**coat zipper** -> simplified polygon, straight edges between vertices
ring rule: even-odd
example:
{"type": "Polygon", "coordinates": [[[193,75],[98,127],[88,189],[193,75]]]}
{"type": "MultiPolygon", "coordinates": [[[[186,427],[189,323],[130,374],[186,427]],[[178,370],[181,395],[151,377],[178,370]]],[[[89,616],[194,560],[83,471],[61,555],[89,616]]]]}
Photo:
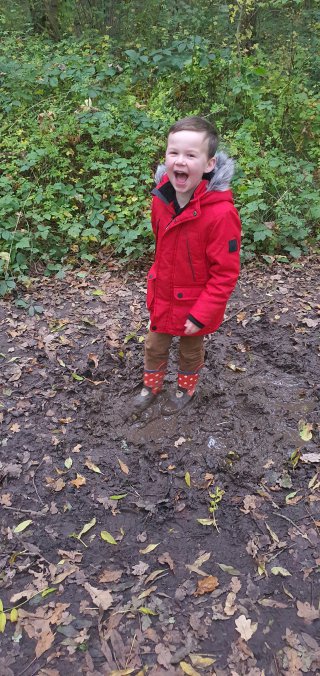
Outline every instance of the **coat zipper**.
{"type": "Polygon", "coordinates": [[[187,237],[186,244],[187,242],[187,247],[189,263],[191,268],[193,280],[194,282],[196,281],[194,269],[192,261],[190,249],[189,242],[188,238],[187,237]]]}

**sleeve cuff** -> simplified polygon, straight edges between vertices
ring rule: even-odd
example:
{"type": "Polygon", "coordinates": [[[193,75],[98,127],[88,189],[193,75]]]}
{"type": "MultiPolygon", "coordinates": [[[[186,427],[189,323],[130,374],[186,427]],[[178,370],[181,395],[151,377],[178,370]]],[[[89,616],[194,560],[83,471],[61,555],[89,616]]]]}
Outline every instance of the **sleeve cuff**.
{"type": "Polygon", "coordinates": [[[198,327],[201,329],[204,328],[205,325],[193,317],[193,315],[189,314],[187,318],[198,327]]]}

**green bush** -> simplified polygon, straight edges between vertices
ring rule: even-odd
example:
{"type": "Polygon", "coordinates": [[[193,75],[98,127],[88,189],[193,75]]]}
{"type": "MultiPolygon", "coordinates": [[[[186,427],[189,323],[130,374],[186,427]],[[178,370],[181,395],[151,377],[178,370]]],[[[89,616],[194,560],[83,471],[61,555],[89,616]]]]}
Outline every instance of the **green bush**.
{"type": "Polygon", "coordinates": [[[178,38],[162,49],[128,48],[121,58],[106,37],[65,39],[55,44],[43,38],[3,35],[0,50],[0,218],[0,274],[4,279],[0,293],[13,287],[15,279],[27,274],[34,263],[40,261],[48,272],[83,261],[94,262],[110,247],[122,257],[139,258],[152,247],[149,219],[149,204],[155,166],[163,159],[166,130],[176,118],[189,114],[206,115],[215,120],[221,132],[223,143],[238,162],[234,184],[235,200],[240,209],[244,230],[244,256],[250,257],[256,254],[301,256],[316,239],[315,225],[319,216],[315,172],[318,150],[316,139],[316,87],[306,79],[309,54],[302,48],[296,49],[296,68],[289,64],[285,49],[278,51],[279,60],[269,59],[260,49],[241,57],[226,46],[212,49],[210,43],[200,36],[178,38]]]}

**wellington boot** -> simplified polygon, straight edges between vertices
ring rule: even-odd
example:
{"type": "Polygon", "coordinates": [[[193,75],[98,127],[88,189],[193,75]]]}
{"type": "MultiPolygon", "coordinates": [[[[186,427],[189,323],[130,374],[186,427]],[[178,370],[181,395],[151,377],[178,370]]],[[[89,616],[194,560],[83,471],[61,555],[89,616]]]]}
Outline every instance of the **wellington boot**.
{"type": "Polygon", "coordinates": [[[167,416],[172,415],[178,413],[191,403],[194,397],[194,393],[190,395],[186,389],[179,389],[170,396],[166,402],[162,405],[161,410],[162,415],[167,416]]]}
{"type": "Polygon", "coordinates": [[[157,394],[154,394],[150,388],[144,386],[138,395],[135,396],[133,400],[132,413],[139,414],[146,410],[153,403],[157,396],[157,394]]]}

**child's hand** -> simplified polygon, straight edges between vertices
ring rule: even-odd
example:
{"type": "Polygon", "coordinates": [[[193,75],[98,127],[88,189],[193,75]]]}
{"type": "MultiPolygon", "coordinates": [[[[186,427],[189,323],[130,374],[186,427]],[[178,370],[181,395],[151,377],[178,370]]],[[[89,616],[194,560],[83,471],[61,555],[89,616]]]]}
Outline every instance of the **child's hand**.
{"type": "Polygon", "coordinates": [[[200,330],[195,324],[188,319],[187,319],[184,326],[185,330],[185,335],[192,335],[196,333],[200,330]]]}

